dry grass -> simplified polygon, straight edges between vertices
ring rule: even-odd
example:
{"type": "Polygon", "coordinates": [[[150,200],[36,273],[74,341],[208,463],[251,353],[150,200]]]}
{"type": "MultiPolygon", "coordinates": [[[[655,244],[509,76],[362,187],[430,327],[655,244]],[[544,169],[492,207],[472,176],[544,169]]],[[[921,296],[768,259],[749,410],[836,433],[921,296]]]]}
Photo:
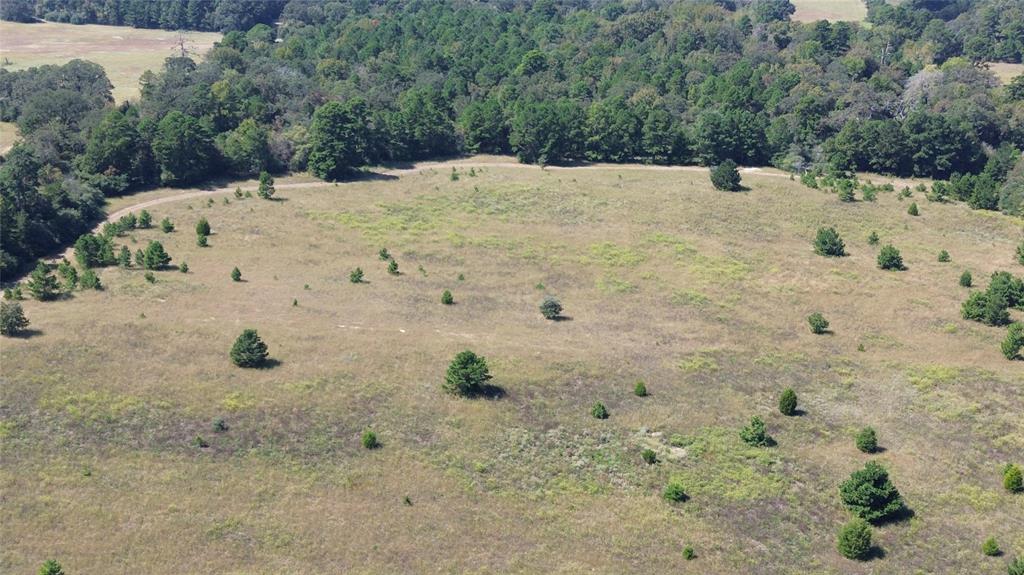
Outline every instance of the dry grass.
{"type": "Polygon", "coordinates": [[[796,9],[792,19],[802,22],[812,22],[820,20],[839,21],[848,21],[863,22],[867,15],[867,10],[863,0],[791,0],[796,9]]]}
{"type": "Polygon", "coordinates": [[[1,570],[28,573],[52,555],[71,572],[106,572],[128,568],[144,572],[806,573],[1003,572],[1005,560],[983,558],[978,547],[991,534],[1009,554],[1024,552],[1024,499],[1002,492],[998,466],[1024,453],[1024,386],[1019,365],[1003,360],[997,346],[1003,332],[959,319],[959,272],[970,268],[979,283],[997,268],[1019,271],[1011,256],[1022,231],[1021,221],[917,199],[923,215],[911,218],[895,194],[882,194],[877,203],[848,203],[782,178],[745,174],[750,193],[716,193],[704,174],[673,171],[476,168],[452,182],[449,168],[423,169],[392,178],[280,191],[281,201],[191,199],[152,208],[155,222],[169,215],[178,232],[138,231],[123,239],[133,250],[156,238],[191,272],[163,271],[148,285],[139,270],[102,270],[106,290],[52,303],[24,302],[37,335],[3,342],[1,570]],[[853,447],[852,432],[868,423],[878,430],[886,466],[917,516],[875,533],[887,557],[862,565],[842,560],[834,550],[834,533],[847,516],[838,501],[837,484],[868,458],[853,447]],[[439,388],[450,357],[466,347],[488,357],[503,399],[458,400],[444,395],[439,388]],[[226,351],[244,327],[257,327],[279,365],[262,371],[233,368],[226,351]],[[865,238],[872,229],[902,249],[909,271],[882,273],[865,238]],[[754,413],[763,415],[779,446],[765,451],[744,447],[735,433],[754,413]],[[828,260],[814,255],[809,241],[819,225],[836,225],[851,256],[828,260]],[[546,292],[560,296],[572,321],[545,322],[536,308],[546,292]],[[774,408],[781,389],[795,387],[806,415],[785,419],[774,408]],[[668,478],[681,477],[693,499],[675,507],[659,499],[668,478]],[[814,337],[804,319],[814,310],[825,313],[835,333],[814,337]],[[200,215],[212,222],[211,248],[197,248],[192,229],[200,215]],[[403,273],[389,277],[376,252],[386,245],[403,273]],[[384,448],[364,451],[358,435],[371,426],[384,448]],[[596,421],[587,413],[597,399],[609,407],[611,419],[596,421]],[[638,454],[650,445],[663,462],[647,467],[638,454]],[[351,285],[347,273],[360,265],[369,283],[351,285]],[[635,380],[646,380],[650,397],[632,396],[635,380]],[[699,559],[683,561],[683,546],[693,544],[699,559]],[[444,289],[453,290],[456,306],[438,302],[444,289]],[[231,426],[225,434],[210,429],[219,416],[231,426]],[[937,263],[938,250],[947,248],[954,262],[937,263]],[[205,450],[189,444],[197,434],[211,443],[205,450]],[[236,265],[246,282],[230,281],[236,265]]]}
{"type": "MultiPolygon", "coordinates": [[[[78,25],[55,23],[37,23],[29,24],[0,21],[0,59],[5,69],[16,70],[48,64],[64,64],[75,58],[92,61],[103,66],[113,86],[113,96],[117,102],[137,98],[139,93],[139,79],[143,72],[160,68],[166,58],[175,54],[177,32],[96,25],[78,25]]],[[[190,45],[197,55],[202,55],[222,36],[218,33],[188,32],[187,37],[190,45]]]]}
{"type": "Polygon", "coordinates": [[[18,136],[18,129],[16,123],[0,122],[0,154],[3,153],[13,145],[18,136]]]}
{"type": "Polygon", "coordinates": [[[993,62],[985,64],[996,76],[1003,84],[1008,84],[1014,78],[1024,74],[1024,64],[1018,63],[993,62]]]}

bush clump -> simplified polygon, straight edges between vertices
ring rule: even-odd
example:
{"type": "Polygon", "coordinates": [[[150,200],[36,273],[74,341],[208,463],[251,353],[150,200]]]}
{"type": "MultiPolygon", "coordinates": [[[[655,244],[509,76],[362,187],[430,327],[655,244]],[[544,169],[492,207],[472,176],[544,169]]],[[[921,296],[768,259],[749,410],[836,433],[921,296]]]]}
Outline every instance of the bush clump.
{"type": "Polygon", "coordinates": [[[600,402],[595,402],[592,407],[590,411],[591,415],[597,419],[606,419],[609,417],[609,413],[606,407],[600,402]]]}
{"type": "Polygon", "coordinates": [[[821,313],[815,312],[808,317],[808,321],[812,333],[820,335],[826,333],[830,324],[821,313]]]}
{"type": "Polygon", "coordinates": [[[363,282],[364,276],[363,270],[357,266],[350,274],[349,278],[351,283],[359,284],[363,282]]]}
{"type": "Polygon", "coordinates": [[[4,301],[0,303],[0,334],[7,336],[16,336],[21,334],[30,324],[24,313],[20,303],[4,301]]]}
{"type": "Polygon", "coordinates": [[[554,320],[560,317],[563,308],[559,300],[552,296],[547,296],[540,305],[539,308],[544,318],[551,320],[554,320]]]}
{"type": "Polygon", "coordinates": [[[1006,359],[1011,360],[1018,359],[1021,355],[1021,349],[1024,348],[1024,323],[1016,322],[1008,327],[1007,335],[1001,343],[1001,350],[1006,359]]]}
{"type": "Polygon", "coordinates": [[[876,245],[880,242],[880,238],[876,231],[872,231],[869,235],[867,239],[869,245],[876,245]]]}
{"type": "Polygon", "coordinates": [[[1003,474],[1003,486],[1008,492],[1015,493],[1024,492],[1024,477],[1022,477],[1022,471],[1020,467],[1014,464],[1008,464],[1004,467],[1003,474]]]}
{"type": "Polygon", "coordinates": [[[885,468],[874,461],[869,461],[863,469],[853,472],[848,480],[840,484],[840,492],[841,500],[848,509],[862,519],[872,522],[877,522],[892,518],[905,510],[902,497],[891,481],[885,468]]]}
{"type": "Polygon", "coordinates": [[[230,275],[232,280],[235,282],[240,282],[242,278],[242,275],[238,267],[234,267],[232,270],[230,275]]]}
{"type": "Polygon", "coordinates": [[[865,453],[874,453],[878,447],[876,431],[871,427],[865,427],[858,432],[855,437],[855,444],[858,450],[865,453]]]}
{"type": "Polygon", "coordinates": [[[1007,307],[1006,299],[999,294],[991,291],[984,292],[972,292],[961,308],[961,314],[964,319],[980,322],[992,326],[1007,325],[1010,321],[1010,316],[1007,307]]]}
{"type": "Polygon", "coordinates": [[[171,220],[167,216],[161,220],[160,224],[160,228],[163,233],[170,233],[174,231],[175,227],[171,220]]]}
{"type": "Polygon", "coordinates": [[[866,560],[870,555],[872,543],[872,534],[870,525],[864,519],[856,518],[842,526],[838,535],[837,542],[837,548],[841,555],[849,559],[858,560],[866,560]]]}
{"type": "Polygon", "coordinates": [[[781,395],[779,401],[779,410],[783,415],[792,416],[796,414],[797,410],[798,400],[797,395],[792,388],[787,388],[781,395]]]}
{"type": "Polygon", "coordinates": [[[48,301],[57,298],[59,291],[59,285],[58,281],[51,273],[49,268],[43,261],[39,261],[36,267],[30,275],[26,285],[27,288],[32,297],[39,301],[48,301]]]}
{"type": "Polygon", "coordinates": [[[749,424],[741,429],[740,434],[741,439],[749,445],[757,447],[767,447],[775,444],[772,437],[767,434],[765,424],[763,420],[760,416],[753,416],[749,424]]]}
{"type": "Polygon", "coordinates": [[[662,495],[665,500],[671,502],[684,502],[689,498],[685,491],[685,487],[679,479],[671,479],[665,486],[663,489],[662,495]]]}
{"type": "Polygon", "coordinates": [[[81,276],[80,285],[83,290],[102,290],[103,288],[100,279],[97,274],[93,269],[86,269],[81,276]]]}
{"type": "Polygon", "coordinates": [[[209,236],[211,233],[211,228],[209,223],[205,217],[201,217],[196,224],[195,229],[197,236],[209,236]]]}
{"type": "Polygon", "coordinates": [[[165,251],[162,245],[159,241],[150,241],[143,253],[143,266],[148,270],[158,270],[169,264],[172,259],[165,251]]]}
{"type": "Polygon", "coordinates": [[[994,537],[990,537],[984,541],[981,548],[983,554],[992,557],[1001,555],[1001,550],[995,538],[994,537]]]}
{"type": "Polygon", "coordinates": [[[60,563],[53,559],[45,561],[38,571],[39,575],[66,575],[60,563]]]}
{"type": "Polygon", "coordinates": [[[822,227],[818,229],[814,242],[814,251],[819,255],[831,257],[841,257],[846,255],[844,243],[837,232],[833,227],[822,227]]]}
{"type": "Polygon", "coordinates": [[[943,263],[947,263],[951,261],[951,257],[947,250],[941,250],[938,254],[937,258],[938,262],[943,263]]]}
{"type": "Polygon", "coordinates": [[[911,203],[908,209],[907,213],[912,216],[918,216],[919,214],[919,210],[917,205],[916,202],[912,202],[914,203],[911,203]]]}
{"type": "Polygon", "coordinates": [[[645,383],[642,381],[637,381],[634,387],[634,395],[641,397],[647,397],[648,393],[645,383]]]}
{"type": "Polygon", "coordinates": [[[966,269],[961,275],[959,279],[959,285],[962,287],[967,287],[967,288],[971,287],[973,282],[973,278],[971,272],[966,269]]]}
{"type": "Polygon", "coordinates": [[[265,361],[268,356],[268,348],[258,335],[256,330],[252,329],[245,329],[242,333],[236,340],[230,351],[230,357],[232,361],[236,366],[246,368],[253,368],[261,366],[265,361]]]}
{"type": "Polygon", "coordinates": [[[658,460],[656,452],[649,448],[642,450],[641,456],[644,462],[650,465],[656,464],[658,460]]]}
{"type": "Polygon", "coordinates": [[[396,275],[394,276],[400,275],[399,268],[396,260],[391,259],[388,265],[387,272],[391,275],[396,275]]]}
{"type": "Polygon", "coordinates": [[[905,269],[901,254],[898,249],[889,244],[881,249],[877,259],[877,264],[879,268],[885,270],[900,271],[905,269]]]}
{"type": "Polygon", "coordinates": [[[361,443],[364,448],[371,450],[380,447],[380,444],[377,437],[376,433],[371,430],[367,429],[362,434],[361,439],[361,443]]]}
{"type": "Polygon", "coordinates": [[[455,302],[452,293],[448,290],[444,290],[441,297],[441,303],[445,305],[451,305],[455,302]]]}
{"type": "Polygon", "coordinates": [[[711,168],[710,173],[711,184],[717,189],[724,191],[738,191],[742,189],[741,184],[741,180],[737,165],[732,159],[726,159],[721,163],[711,168]]]}
{"type": "Polygon", "coordinates": [[[274,180],[270,174],[266,171],[262,171],[259,175],[259,184],[257,193],[260,198],[265,199],[271,199],[275,193],[274,180]]]}
{"type": "Polygon", "coordinates": [[[488,380],[492,379],[485,358],[477,355],[473,351],[466,350],[457,354],[449,366],[443,386],[446,391],[455,395],[466,396],[472,395],[480,392],[488,380]]]}

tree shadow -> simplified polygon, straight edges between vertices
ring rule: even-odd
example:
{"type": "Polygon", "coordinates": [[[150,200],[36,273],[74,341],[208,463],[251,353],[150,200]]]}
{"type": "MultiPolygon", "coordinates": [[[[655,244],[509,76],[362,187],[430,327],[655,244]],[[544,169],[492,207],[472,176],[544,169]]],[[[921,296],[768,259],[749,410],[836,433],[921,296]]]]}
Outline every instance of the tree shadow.
{"type": "Polygon", "coordinates": [[[494,400],[505,398],[507,394],[504,388],[498,385],[484,384],[479,387],[479,389],[469,394],[469,398],[478,398],[494,400]]]}
{"type": "Polygon", "coordinates": [[[273,196],[275,197],[267,198],[267,201],[276,202],[281,203],[290,201],[288,197],[283,197],[273,196]]]}
{"type": "Polygon", "coordinates": [[[569,316],[561,315],[559,315],[552,318],[551,317],[551,321],[558,322],[562,322],[573,321],[573,317],[569,316]]]}
{"type": "Polygon", "coordinates": [[[268,369],[272,369],[283,365],[284,361],[274,358],[267,358],[256,367],[261,370],[268,369]]]}
{"type": "Polygon", "coordinates": [[[42,330],[31,328],[26,328],[15,333],[9,336],[14,339],[30,339],[34,337],[40,336],[44,334],[42,330]]]}
{"type": "Polygon", "coordinates": [[[903,522],[912,519],[916,514],[912,509],[904,505],[900,510],[893,514],[884,518],[872,522],[873,525],[880,527],[903,522]]]}
{"type": "Polygon", "coordinates": [[[799,408],[796,408],[789,417],[801,417],[806,416],[808,412],[803,409],[799,408]]]}
{"type": "Polygon", "coordinates": [[[873,545],[869,550],[865,560],[869,561],[874,560],[880,560],[886,558],[886,553],[884,549],[877,545],[873,545]]]}

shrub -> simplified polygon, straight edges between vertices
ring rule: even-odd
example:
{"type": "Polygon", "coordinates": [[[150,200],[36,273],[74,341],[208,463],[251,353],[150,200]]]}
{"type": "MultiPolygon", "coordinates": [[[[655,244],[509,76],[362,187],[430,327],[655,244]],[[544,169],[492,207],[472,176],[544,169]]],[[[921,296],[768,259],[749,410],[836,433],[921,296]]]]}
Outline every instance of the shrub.
{"type": "Polygon", "coordinates": [[[973,279],[972,275],[970,271],[965,270],[961,275],[959,281],[959,285],[962,287],[968,287],[968,288],[972,286],[973,279]]]}
{"type": "Polygon", "coordinates": [[[78,272],[66,259],[62,259],[62,261],[58,263],[57,272],[64,282],[64,286],[67,291],[73,291],[77,286],[79,281],[78,272]]]}
{"type": "Polygon", "coordinates": [[[814,251],[819,255],[834,257],[846,256],[844,243],[837,232],[833,227],[823,227],[818,229],[814,242],[814,251]]]}
{"type": "Polygon", "coordinates": [[[750,421],[749,425],[742,428],[739,435],[743,441],[749,445],[757,447],[766,447],[774,444],[774,440],[767,434],[765,424],[762,418],[758,416],[753,416],[750,421]]]}
{"type": "Polygon", "coordinates": [[[183,262],[182,262],[179,267],[179,271],[184,274],[187,274],[189,270],[189,267],[187,263],[183,262]]]}
{"type": "Polygon", "coordinates": [[[987,291],[988,293],[1002,299],[1008,307],[1019,307],[1024,309],[1024,280],[1018,278],[1014,278],[1009,272],[1001,271],[993,273],[987,291]]]}
{"type": "Polygon", "coordinates": [[[639,397],[647,397],[648,393],[645,383],[642,381],[637,381],[634,387],[634,394],[639,397]]]}
{"type": "Polygon", "coordinates": [[[885,270],[894,270],[899,271],[905,269],[901,255],[898,249],[889,244],[881,249],[877,259],[878,268],[885,270]]]}
{"type": "Polygon", "coordinates": [[[684,486],[680,480],[672,478],[663,489],[662,495],[665,500],[672,502],[685,502],[688,498],[684,486]]]}
{"type": "Polygon", "coordinates": [[[866,560],[870,555],[872,543],[872,534],[870,525],[863,519],[859,518],[855,518],[844,525],[840,530],[837,540],[837,548],[841,555],[849,559],[858,560],[866,560]]]}
{"type": "Polygon", "coordinates": [[[146,271],[144,275],[144,279],[149,283],[151,283],[151,284],[156,282],[156,278],[154,274],[150,271],[146,271]]]}
{"type": "Polygon", "coordinates": [[[378,255],[379,255],[379,259],[382,261],[386,261],[390,260],[392,256],[390,254],[387,248],[381,248],[378,255]]]}
{"type": "Polygon", "coordinates": [[[145,255],[142,249],[137,249],[134,256],[135,264],[140,267],[143,267],[145,263],[145,255]]]}
{"type": "Polygon", "coordinates": [[[878,448],[876,432],[872,427],[865,427],[858,432],[855,437],[855,444],[858,450],[865,453],[874,453],[878,448]]]}
{"type": "Polygon", "coordinates": [[[390,275],[396,275],[394,276],[400,275],[399,268],[397,263],[394,259],[390,259],[388,266],[387,271],[390,275]]]}
{"type": "Polygon", "coordinates": [[[4,301],[0,303],[0,334],[7,336],[15,336],[20,334],[31,324],[24,314],[21,304],[16,302],[10,303],[4,301]]]}
{"type": "Polygon", "coordinates": [[[1024,323],[1016,322],[1009,326],[1006,337],[1001,343],[1001,350],[1003,354],[1007,359],[1012,360],[1017,359],[1024,344],[1024,323]]]}
{"type": "Polygon", "coordinates": [[[138,221],[134,213],[130,212],[130,213],[120,218],[117,223],[118,227],[122,230],[125,231],[133,229],[137,227],[138,221]]]}
{"type": "Polygon", "coordinates": [[[1024,477],[1022,477],[1022,471],[1020,467],[1014,464],[1008,464],[1004,467],[1003,474],[1003,486],[1008,492],[1015,493],[1024,491],[1024,477]]]}
{"type": "Polygon", "coordinates": [[[453,305],[454,301],[452,293],[448,290],[444,290],[441,297],[441,303],[445,305],[453,305]]]}
{"type": "Polygon", "coordinates": [[[779,410],[783,415],[790,416],[795,415],[796,413],[798,401],[797,395],[793,389],[787,388],[781,395],[779,401],[779,410]]]}
{"type": "Polygon", "coordinates": [[[485,358],[477,355],[471,351],[466,350],[457,354],[448,368],[443,386],[446,391],[453,394],[464,396],[472,395],[481,391],[488,380],[492,379],[485,358]]]}
{"type": "Polygon", "coordinates": [[[244,197],[242,189],[241,190],[240,185],[238,188],[237,186],[233,194],[236,199],[241,199],[244,197]]]}
{"type": "Polygon", "coordinates": [[[557,298],[551,296],[547,296],[540,305],[539,308],[544,318],[551,320],[557,319],[561,314],[563,308],[560,302],[557,298]]]}
{"type": "Polygon", "coordinates": [[[362,269],[357,266],[350,274],[349,278],[351,283],[359,284],[363,282],[364,275],[362,269]]]}
{"type": "Polygon", "coordinates": [[[600,402],[595,402],[592,407],[590,412],[593,417],[597,419],[606,419],[609,417],[609,413],[605,406],[600,402]]]}
{"type": "Polygon", "coordinates": [[[900,494],[890,480],[887,471],[881,465],[874,461],[869,461],[863,469],[853,472],[848,480],[840,484],[840,492],[841,500],[848,509],[859,517],[871,522],[876,522],[891,518],[904,510],[904,503],[900,494]]]}
{"type": "Polygon", "coordinates": [[[119,267],[126,268],[131,267],[132,259],[131,252],[127,246],[122,246],[118,253],[117,260],[119,267]]]}
{"type": "Polygon", "coordinates": [[[263,364],[268,356],[268,350],[267,346],[258,335],[256,330],[252,329],[245,329],[242,333],[236,340],[231,349],[229,354],[232,361],[236,366],[246,368],[252,368],[257,367],[263,364]]]}
{"type": "Polygon", "coordinates": [[[854,189],[850,186],[840,186],[837,192],[838,197],[840,201],[848,203],[855,201],[855,193],[854,189]]]}
{"type": "Polygon", "coordinates": [[[371,430],[367,429],[362,434],[361,438],[361,442],[362,446],[366,449],[375,449],[381,446],[375,433],[371,430]]]}
{"type": "Polygon", "coordinates": [[[26,285],[32,297],[40,301],[48,301],[56,298],[59,290],[59,285],[57,279],[51,274],[47,265],[43,262],[39,261],[36,267],[30,275],[26,285]]]}
{"type": "Polygon", "coordinates": [[[66,575],[58,561],[50,559],[43,563],[39,570],[39,575],[66,575]]]}
{"type": "Polygon", "coordinates": [[[274,180],[268,172],[262,171],[259,175],[259,179],[258,196],[263,199],[269,199],[275,194],[274,180]]]}
{"type": "Polygon", "coordinates": [[[1010,318],[1005,299],[990,292],[972,292],[961,308],[961,314],[964,319],[976,321],[993,326],[1005,325],[1010,322],[1010,318]]]}
{"type": "Polygon", "coordinates": [[[229,426],[224,418],[217,418],[213,423],[212,428],[214,432],[219,433],[223,433],[229,431],[229,426]]]}
{"type": "Polygon", "coordinates": [[[1024,556],[1018,557],[1011,561],[1007,568],[1008,575],[1024,575],[1024,556]]]}
{"type": "Polygon", "coordinates": [[[917,205],[916,202],[912,202],[914,203],[911,203],[908,209],[907,213],[912,216],[918,216],[919,214],[919,210],[917,205]]]}
{"type": "Polygon", "coordinates": [[[1016,261],[1020,264],[1024,266],[1024,241],[1023,239],[1016,249],[1015,256],[1016,261]]]}
{"type": "Polygon", "coordinates": [[[825,334],[830,324],[821,313],[815,312],[808,317],[808,322],[810,326],[812,333],[817,334],[825,334]]]}
{"type": "Polygon", "coordinates": [[[692,546],[686,546],[683,551],[683,555],[684,559],[688,561],[696,558],[695,552],[692,546]]]}
{"type": "Polygon", "coordinates": [[[99,278],[95,271],[91,269],[87,269],[82,275],[80,282],[81,288],[84,290],[102,290],[103,287],[99,278]]]}
{"type": "Polygon", "coordinates": [[[160,224],[160,228],[163,233],[170,233],[174,231],[175,227],[169,218],[166,217],[161,220],[160,224]]]}
{"type": "Polygon", "coordinates": [[[137,223],[137,227],[141,229],[147,229],[151,227],[152,223],[152,217],[150,213],[146,210],[141,210],[137,223]]]}
{"type": "Polygon", "coordinates": [[[196,242],[198,247],[208,247],[208,236],[204,235],[199,235],[197,236],[197,240],[196,242]]]}
{"type": "Polygon", "coordinates": [[[941,263],[947,263],[951,261],[951,257],[947,250],[941,250],[938,255],[937,260],[941,263]]]}
{"type": "Polygon", "coordinates": [[[209,236],[211,233],[211,228],[209,223],[205,217],[201,217],[196,224],[195,229],[197,236],[209,236]]]}
{"type": "Polygon", "coordinates": [[[165,252],[161,243],[157,241],[150,241],[144,253],[144,267],[149,270],[158,270],[169,264],[172,258],[165,252]]]}
{"type": "Polygon", "coordinates": [[[981,548],[984,555],[989,556],[998,556],[1002,553],[995,538],[994,537],[990,537],[984,541],[981,548]]]}
{"type": "Polygon", "coordinates": [[[880,242],[880,238],[877,233],[878,232],[872,231],[869,235],[867,239],[869,245],[876,245],[880,242]]]}
{"type": "Polygon", "coordinates": [[[650,465],[656,464],[658,460],[656,453],[652,449],[648,448],[642,451],[641,456],[644,462],[650,465]]]}
{"type": "Polygon", "coordinates": [[[724,191],[739,191],[741,188],[741,179],[735,162],[729,158],[718,165],[711,168],[710,173],[711,184],[717,189],[724,191]]]}
{"type": "Polygon", "coordinates": [[[240,282],[242,278],[242,275],[239,269],[240,268],[234,267],[230,275],[231,275],[231,279],[235,282],[240,282]]]}

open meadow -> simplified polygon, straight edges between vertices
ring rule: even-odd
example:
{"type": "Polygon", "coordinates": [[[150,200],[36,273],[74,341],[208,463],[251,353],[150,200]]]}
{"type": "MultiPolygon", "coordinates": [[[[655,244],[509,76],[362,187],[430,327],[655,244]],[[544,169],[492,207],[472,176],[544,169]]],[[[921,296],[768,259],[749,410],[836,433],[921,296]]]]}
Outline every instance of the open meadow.
{"type": "Polygon", "coordinates": [[[812,22],[820,20],[863,22],[867,15],[867,9],[863,0],[791,0],[797,11],[792,15],[794,20],[802,22],[812,22]]]}
{"type": "MultiPolygon", "coordinates": [[[[284,185],[270,201],[217,191],[150,206],[154,221],[171,218],[176,231],[135,230],[117,240],[134,251],[155,238],[188,273],[167,268],[148,283],[140,269],[102,268],[103,291],[79,291],[59,302],[23,302],[33,330],[28,337],[3,340],[1,571],[32,573],[45,558],[58,558],[68,573],[628,573],[759,574],[1006,573],[1006,558],[981,555],[981,542],[993,535],[1009,557],[1024,552],[1024,499],[1002,490],[1000,468],[1024,454],[1024,373],[998,351],[1006,330],[961,320],[959,275],[970,269],[979,288],[996,269],[1021,273],[1012,256],[1024,230],[1020,219],[883,192],[876,202],[841,203],[834,195],[770,174],[744,173],[745,193],[716,192],[702,170],[510,166],[471,159],[448,165],[398,170],[350,182],[284,185]],[[835,531],[850,517],[839,499],[838,485],[870,459],[884,463],[912,513],[875,531],[876,558],[859,564],[836,552],[835,531]],[[487,357],[494,385],[487,397],[458,399],[440,389],[450,360],[465,348],[487,357]],[[246,370],[233,366],[227,352],[243,328],[255,328],[270,347],[271,366],[246,370]],[[848,257],[827,259],[813,253],[812,240],[819,226],[835,226],[847,244],[848,257]],[[882,272],[867,237],[873,231],[902,250],[906,271],[882,272]],[[737,433],[756,414],[764,418],[776,447],[749,447],[737,433]],[[853,433],[868,424],[877,430],[881,452],[869,456],[854,447],[853,433]],[[563,321],[545,321],[537,307],[546,294],[557,296],[565,306],[563,321]],[[778,413],[779,393],[790,386],[798,394],[801,413],[789,418],[778,413]],[[689,501],[668,503],[661,490],[674,477],[685,486],[689,501]],[[201,216],[213,226],[208,248],[197,247],[194,226],[201,216]],[[806,319],[814,311],[826,315],[832,331],[814,336],[806,319]],[[377,252],[386,246],[401,272],[392,276],[377,252]],[[382,447],[364,450],[359,435],[375,430],[382,447]],[[611,415],[602,421],[589,413],[599,400],[611,415]],[[660,461],[649,466],[640,456],[649,447],[660,461]],[[356,266],[365,271],[365,283],[349,282],[356,266]],[[645,381],[649,396],[633,395],[637,380],[645,381]],[[910,200],[922,207],[919,218],[906,214],[910,200]],[[439,302],[444,289],[453,292],[454,306],[439,302]],[[953,261],[936,261],[944,248],[953,261]]],[[[157,189],[120,199],[116,208],[176,194],[157,189]]]]}

